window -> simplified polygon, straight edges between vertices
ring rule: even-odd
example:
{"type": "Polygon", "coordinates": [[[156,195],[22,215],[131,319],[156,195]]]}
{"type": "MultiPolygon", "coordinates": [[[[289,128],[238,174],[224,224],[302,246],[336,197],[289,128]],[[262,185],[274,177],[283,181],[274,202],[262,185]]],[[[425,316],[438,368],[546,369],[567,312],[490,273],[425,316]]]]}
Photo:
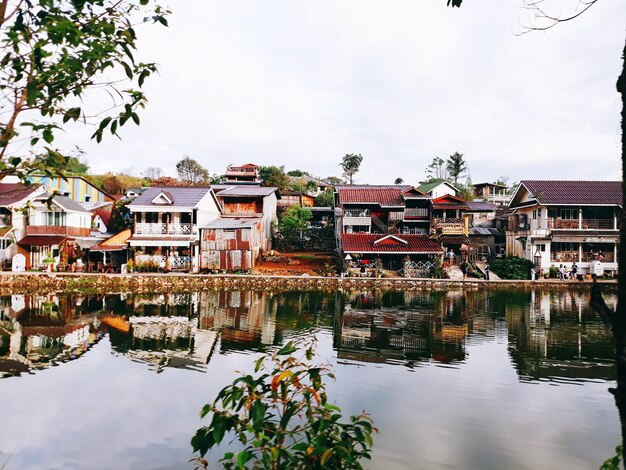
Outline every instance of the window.
{"type": "Polygon", "coordinates": [[[56,226],[66,226],[66,214],[63,212],[43,212],[43,225],[56,226]]]}
{"type": "Polygon", "coordinates": [[[541,252],[545,252],[546,250],[546,244],[537,244],[535,248],[541,252]]]}
{"type": "Polygon", "coordinates": [[[63,192],[63,196],[68,197],[70,196],[70,193],[66,191],[67,192],[63,192]]]}
{"type": "Polygon", "coordinates": [[[537,219],[537,210],[533,210],[532,215],[532,219],[537,219]]]}
{"type": "Polygon", "coordinates": [[[85,202],[90,202],[91,198],[91,196],[85,196],[85,202]]]}

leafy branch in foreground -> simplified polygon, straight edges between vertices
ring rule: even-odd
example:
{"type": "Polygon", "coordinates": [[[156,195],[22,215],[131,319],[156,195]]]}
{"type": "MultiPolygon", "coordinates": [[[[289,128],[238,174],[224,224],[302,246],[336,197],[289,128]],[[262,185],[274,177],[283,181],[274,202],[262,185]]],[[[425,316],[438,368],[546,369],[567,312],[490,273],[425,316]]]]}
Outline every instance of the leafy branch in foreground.
{"type": "Polygon", "coordinates": [[[264,355],[256,363],[254,375],[246,375],[238,378],[230,385],[221,390],[213,403],[205,405],[200,413],[202,417],[211,416],[210,426],[199,428],[191,441],[194,451],[201,455],[195,459],[198,465],[206,467],[209,463],[203,458],[209,450],[225,441],[227,436],[232,438],[230,445],[238,439],[237,452],[226,452],[220,460],[225,468],[308,469],[361,469],[360,459],[370,459],[373,443],[372,434],[378,431],[373,427],[371,417],[364,413],[350,417],[350,423],[343,422],[340,408],[328,402],[324,380],[328,378],[335,378],[328,364],[313,365],[315,340],[310,340],[300,349],[291,341],[278,351],[264,355]],[[300,359],[293,356],[299,351],[304,355],[300,359]]]}

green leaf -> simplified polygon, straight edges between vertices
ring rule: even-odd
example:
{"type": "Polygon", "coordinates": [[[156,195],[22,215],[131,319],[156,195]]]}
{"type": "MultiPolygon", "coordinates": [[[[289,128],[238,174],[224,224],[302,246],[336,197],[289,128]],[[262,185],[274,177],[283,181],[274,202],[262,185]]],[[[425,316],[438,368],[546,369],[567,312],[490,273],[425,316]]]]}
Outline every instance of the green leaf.
{"type": "Polygon", "coordinates": [[[131,67],[125,62],[121,62],[122,65],[128,78],[132,80],[133,74],[131,67]]]}
{"type": "Polygon", "coordinates": [[[259,371],[262,365],[265,358],[265,356],[262,356],[256,361],[255,366],[255,373],[259,371]]]}
{"type": "Polygon", "coordinates": [[[251,452],[245,450],[240,452],[237,455],[237,465],[243,468],[245,467],[245,465],[252,457],[251,452]]]}
{"type": "Polygon", "coordinates": [[[297,349],[292,341],[290,341],[277,352],[277,355],[281,356],[282,355],[289,355],[296,351],[297,349]]]}
{"type": "Polygon", "coordinates": [[[334,450],[331,448],[330,448],[323,452],[320,462],[323,467],[329,459],[334,455],[334,450]]]}
{"type": "Polygon", "coordinates": [[[68,110],[67,110],[63,117],[63,123],[65,123],[71,119],[75,121],[80,117],[81,108],[79,107],[75,107],[68,110]]]}
{"type": "Polygon", "coordinates": [[[54,140],[54,136],[52,130],[49,128],[47,128],[43,130],[42,136],[44,140],[48,143],[50,143],[54,140]]]}

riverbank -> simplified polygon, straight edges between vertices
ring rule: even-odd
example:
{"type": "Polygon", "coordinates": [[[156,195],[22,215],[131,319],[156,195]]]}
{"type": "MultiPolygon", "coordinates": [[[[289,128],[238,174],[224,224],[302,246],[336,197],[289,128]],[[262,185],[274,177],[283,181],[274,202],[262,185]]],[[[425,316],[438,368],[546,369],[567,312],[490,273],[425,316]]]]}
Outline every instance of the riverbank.
{"type": "MultiPolygon", "coordinates": [[[[1,273],[0,278],[0,295],[60,292],[102,293],[114,293],[135,292],[139,293],[188,292],[211,290],[235,290],[276,291],[299,290],[343,291],[380,289],[400,291],[464,289],[492,289],[509,288],[529,290],[534,289],[566,289],[589,290],[594,282],[586,281],[577,281],[541,280],[537,281],[503,280],[492,281],[480,280],[471,280],[388,278],[354,278],[299,276],[212,275],[172,274],[133,274],[49,273],[1,273]]],[[[604,290],[608,292],[617,290],[617,282],[613,280],[601,281],[604,290]]]]}

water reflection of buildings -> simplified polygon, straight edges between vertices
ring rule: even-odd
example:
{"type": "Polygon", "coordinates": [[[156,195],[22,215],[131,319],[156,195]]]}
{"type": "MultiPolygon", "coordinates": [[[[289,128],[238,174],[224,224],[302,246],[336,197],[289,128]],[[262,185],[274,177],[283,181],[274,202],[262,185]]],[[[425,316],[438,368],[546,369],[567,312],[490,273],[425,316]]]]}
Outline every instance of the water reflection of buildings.
{"type": "MultiPolygon", "coordinates": [[[[505,307],[507,322],[509,326],[509,351],[514,364],[522,380],[567,380],[571,379],[584,380],[611,380],[615,377],[613,364],[614,356],[613,343],[605,326],[589,305],[590,299],[589,293],[569,291],[536,291],[517,293],[515,301],[506,302],[505,307]]],[[[616,295],[604,296],[610,308],[616,308],[616,295]]]]}
{"type": "Polygon", "coordinates": [[[366,292],[350,296],[343,314],[335,324],[335,345],[339,358],[369,362],[403,362],[409,366],[415,362],[431,360],[446,363],[464,360],[466,355],[466,340],[471,331],[473,323],[472,310],[473,297],[462,291],[434,292],[422,291],[418,292],[398,292],[392,293],[366,292]]]}
{"type": "Polygon", "coordinates": [[[81,356],[103,337],[100,321],[86,309],[81,296],[33,296],[15,295],[0,298],[0,377],[20,374],[75,359],[81,356]]]}

